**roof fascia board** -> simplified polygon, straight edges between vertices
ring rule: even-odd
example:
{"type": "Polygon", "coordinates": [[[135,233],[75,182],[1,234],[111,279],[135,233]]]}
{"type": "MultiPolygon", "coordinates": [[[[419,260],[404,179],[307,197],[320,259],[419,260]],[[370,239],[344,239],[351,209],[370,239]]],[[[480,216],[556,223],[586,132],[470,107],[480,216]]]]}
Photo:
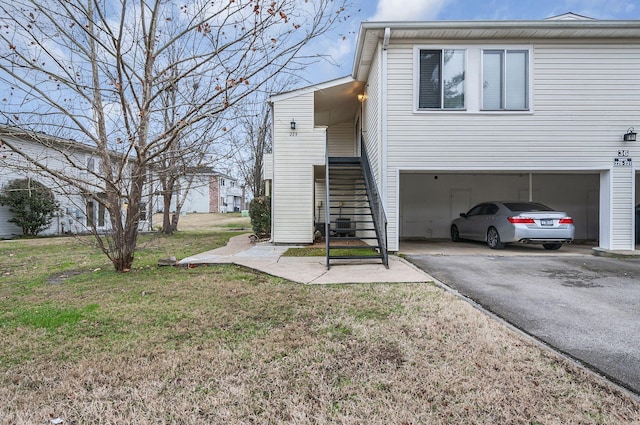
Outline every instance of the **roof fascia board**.
{"type": "Polygon", "coordinates": [[[350,76],[346,76],[340,78],[305,87],[288,92],[277,94],[269,97],[268,101],[272,103],[289,99],[305,94],[311,93],[316,91],[354,82],[355,80],[350,76]]]}

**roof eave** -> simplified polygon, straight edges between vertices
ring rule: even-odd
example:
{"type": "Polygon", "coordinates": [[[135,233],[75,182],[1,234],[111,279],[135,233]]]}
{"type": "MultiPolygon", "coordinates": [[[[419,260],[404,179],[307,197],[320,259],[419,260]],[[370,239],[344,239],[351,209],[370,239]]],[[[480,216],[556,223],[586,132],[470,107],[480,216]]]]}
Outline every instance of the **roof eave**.
{"type": "Polygon", "coordinates": [[[359,75],[362,60],[371,60],[372,50],[366,51],[365,46],[368,37],[384,38],[384,28],[391,28],[391,38],[398,38],[398,32],[415,34],[410,38],[454,39],[467,40],[497,39],[501,38],[508,39],[603,39],[607,40],[616,39],[640,39],[640,20],[528,20],[526,21],[456,21],[394,22],[390,21],[368,22],[362,22],[356,44],[356,48],[352,70],[352,77],[357,80],[367,79],[367,75],[359,75]],[[460,35],[474,31],[474,37],[460,35]],[[437,36],[432,35],[437,32],[437,36]]]}

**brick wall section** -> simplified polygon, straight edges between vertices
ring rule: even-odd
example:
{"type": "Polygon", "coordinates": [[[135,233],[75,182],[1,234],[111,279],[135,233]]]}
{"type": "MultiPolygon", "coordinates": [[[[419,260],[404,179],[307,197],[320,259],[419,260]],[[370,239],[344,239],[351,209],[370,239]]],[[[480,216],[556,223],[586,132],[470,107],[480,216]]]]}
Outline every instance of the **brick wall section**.
{"type": "Polygon", "coordinates": [[[209,182],[209,212],[214,212],[216,213],[220,212],[220,199],[219,180],[219,176],[211,176],[209,182]]]}

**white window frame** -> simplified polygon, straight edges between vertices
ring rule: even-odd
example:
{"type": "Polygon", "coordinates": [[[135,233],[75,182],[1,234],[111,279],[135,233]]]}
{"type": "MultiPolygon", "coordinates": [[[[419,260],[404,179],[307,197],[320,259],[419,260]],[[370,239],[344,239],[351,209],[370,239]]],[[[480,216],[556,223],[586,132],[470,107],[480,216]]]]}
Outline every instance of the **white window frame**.
{"type": "Polygon", "coordinates": [[[414,77],[413,80],[413,111],[419,113],[459,113],[467,111],[467,104],[470,94],[468,90],[469,66],[469,58],[468,51],[469,47],[464,45],[420,45],[414,47],[413,59],[414,57],[413,72],[414,77]],[[463,108],[419,108],[420,88],[420,52],[425,50],[438,50],[442,51],[449,50],[458,50],[464,52],[464,70],[465,78],[463,84],[464,103],[463,108]]]}
{"type": "MultiPolygon", "coordinates": [[[[533,80],[534,58],[532,45],[493,45],[489,46],[480,46],[479,87],[480,87],[479,100],[479,107],[481,112],[486,113],[497,113],[501,114],[516,113],[531,113],[534,111],[533,80]],[[506,106],[500,109],[484,109],[484,55],[485,51],[502,51],[506,54],[510,51],[515,52],[519,52],[523,51],[527,52],[527,81],[525,85],[527,90],[526,97],[528,106],[524,109],[507,109],[506,106]]],[[[503,103],[505,103],[506,92],[504,88],[505,81],[503,81],[503,103]]],[[[503,72],[506,65],[506,59],[503,64],[503,72]]]]}

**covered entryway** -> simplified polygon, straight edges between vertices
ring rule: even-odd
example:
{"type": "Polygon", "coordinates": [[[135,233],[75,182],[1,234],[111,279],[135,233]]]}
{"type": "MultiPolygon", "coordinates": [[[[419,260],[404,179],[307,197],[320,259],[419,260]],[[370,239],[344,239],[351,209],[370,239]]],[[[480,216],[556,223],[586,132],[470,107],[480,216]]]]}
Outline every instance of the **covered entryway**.
{"type": "Polygon", "coordinates": [[[598,172],[573,173],[543,172],[530,173],[526,172],[454,172],[406,171],[400,173],[400,207],[399,211],[400,239],[448,239],[451,220],[477,203],[485,201],[510,200],[530,200],[546,204],[555,209],[566,212],[573,217],[576,230],[575,239],[583,241],[597,241],[599,236],[599,218],[600,176],[598,172]]]}

